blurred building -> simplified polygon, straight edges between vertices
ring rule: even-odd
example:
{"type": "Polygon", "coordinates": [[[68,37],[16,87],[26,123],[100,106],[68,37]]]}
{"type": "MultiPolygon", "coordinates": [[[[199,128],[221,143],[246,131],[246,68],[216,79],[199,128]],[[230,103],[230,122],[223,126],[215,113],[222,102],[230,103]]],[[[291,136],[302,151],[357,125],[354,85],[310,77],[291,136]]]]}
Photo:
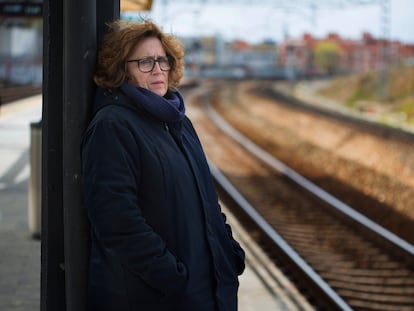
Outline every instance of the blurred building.
{"type": "Polygon", "coordinates": [[[42,22],[41,18],[31,18],[13,17],[3,19],[0,25],[0,85],[24,85],[28,84],[35,85],[40,85],[42,82],[42,22]]]}
{"type": "Polygon", "coordinates": [[[404,44],[398,41],[392,41],[375,38],[368,33],[363,33],[360,40],[355,40],[343,39],[338,34],[332,33],[323,38],[316,38],[309,34],[305,34],[300,38],[295,39],[289,38],[280,44],[278,49],[280,65],[295,73],[311,76],[326,73],[315,63],[315,49],[318,43],[324,41],[334,42],[341,49],[341,56],[339,60],[338,69],[338,73],[347,73],[377,70],[389,65],[405,63],[414,64],[414,45],[404,44]]]}

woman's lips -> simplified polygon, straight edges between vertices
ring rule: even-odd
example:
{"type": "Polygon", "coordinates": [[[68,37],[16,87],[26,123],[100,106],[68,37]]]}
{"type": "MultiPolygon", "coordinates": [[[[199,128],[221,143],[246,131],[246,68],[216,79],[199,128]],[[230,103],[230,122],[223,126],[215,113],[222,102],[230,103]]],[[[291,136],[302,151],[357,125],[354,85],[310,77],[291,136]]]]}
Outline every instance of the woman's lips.
{"type": "Polygon", "coordinates": [[[150,84],[155,85],[160,85],[165,83],[162,81],[155,81],[150,84]]]}

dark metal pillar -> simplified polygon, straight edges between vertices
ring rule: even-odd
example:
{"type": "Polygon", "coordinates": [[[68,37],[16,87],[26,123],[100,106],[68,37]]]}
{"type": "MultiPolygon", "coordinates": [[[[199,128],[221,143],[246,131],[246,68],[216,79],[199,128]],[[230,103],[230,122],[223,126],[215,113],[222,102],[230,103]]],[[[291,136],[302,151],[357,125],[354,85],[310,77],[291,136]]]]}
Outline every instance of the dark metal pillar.
{"type": "Polygon", "coordinates": [[[62,35],[63,31],[63,1],[44,0],[43,35],[43,84],[42,139],[42,202],[41,255],[41,310],[65,310],[65,276],[63,268],[64,261],[63,236],[62,178],[62,147],[61,143],[62,137],[62,117],[61,108],[63,87],[62,82],[62,68],[63,56],[62,45],[63,39],[62,35]]]}
{"type": "Polygon", "coordinates": [[[80,143],[82,134],[88,121],[94,89],[92,79],[95,64],[97,44],[106,29],[104,23],[119,18],[119,1],[107,0],[92,1],[76,0],[44,0],[44,70],[43,93],[43,113],[42,230],[41,291],[41,311],[79,311],[86,310],[87,271],[89,234],[86,214],[83,208],[80,186],[80,143]]]}
{"type": "Polygon", "coordinates": [[[62,136],[62,179],[62,187],[64,230],[65,269],[66,289],[66,310],[86,310],[86,286],[87,282],[88,234],[87,216],[83,208],[80,190],[80,145],[81,137],[92,100],[93,84],[92,78],[95,60],[96,48],[96,2],[92,0],[87,1],[79,0],[64,1],[63,61],[62,65],[63,69],[62,136]]]}

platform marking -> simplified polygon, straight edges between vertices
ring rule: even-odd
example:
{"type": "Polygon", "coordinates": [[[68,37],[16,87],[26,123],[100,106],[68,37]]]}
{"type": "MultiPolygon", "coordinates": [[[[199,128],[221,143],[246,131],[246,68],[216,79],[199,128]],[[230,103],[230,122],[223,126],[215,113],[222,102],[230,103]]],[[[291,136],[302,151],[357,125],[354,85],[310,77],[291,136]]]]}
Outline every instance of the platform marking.
{"type": "Polygon", "coordinates": [[[28,179],[30,175],[30,168],[28,163],[24,165],[24,166],[16,176],[13,181],[15,185],[16,184],[20,183],[28,179]]]}

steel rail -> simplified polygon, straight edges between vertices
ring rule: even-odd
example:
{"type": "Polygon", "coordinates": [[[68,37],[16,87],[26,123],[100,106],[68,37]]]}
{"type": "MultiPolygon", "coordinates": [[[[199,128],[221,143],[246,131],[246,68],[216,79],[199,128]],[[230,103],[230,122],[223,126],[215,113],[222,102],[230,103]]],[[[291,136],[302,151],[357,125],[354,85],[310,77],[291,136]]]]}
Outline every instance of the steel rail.
{"type": "Polygon", "coordinates": [[[211,107],[208,95],[204,97],[203,105],[207,114],[224,132],[238,142],[244,148],[256,156],[271,167],[275,169],[288,178],[325,202],[350,219],[358,223],[370,231],[378,235],[385,241],[396,248],[402,250],[407,255],[414,257],[414,246],[368,218],[324,190],[309,180],[297,173],[292,169],[259,147],[239,132],[227,122],[211,107]]]}
{"type": "Polygon", "coordinates": [[[329,301],[330,306],[335,308],[335,309],[347,311],[348,310],[353,310],[312,268],[302,258],[272,227],[254,208],[219,170],[210,160],[209,163],[211,172],[215,180],[220,186],[243,210],[263,231],[272,241],[287,257],[295,266],[300,269],[303,276],[310,280],[317,286],[319,290],[329,301]]]}

